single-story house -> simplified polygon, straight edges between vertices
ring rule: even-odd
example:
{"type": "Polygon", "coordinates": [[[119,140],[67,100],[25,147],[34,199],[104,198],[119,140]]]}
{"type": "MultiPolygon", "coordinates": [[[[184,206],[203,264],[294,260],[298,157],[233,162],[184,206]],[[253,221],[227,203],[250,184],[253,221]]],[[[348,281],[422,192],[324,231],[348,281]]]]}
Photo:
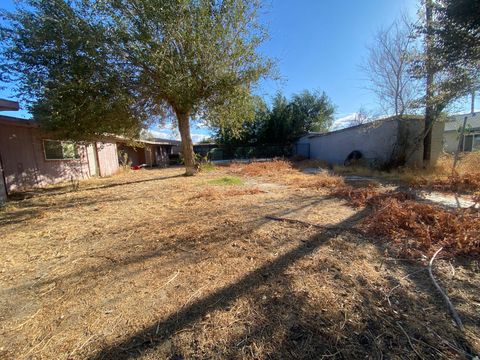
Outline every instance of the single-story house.
{"type": "MultiPolygon", "coordinates": [[[[421,166],[423,157],[423,144],[422,137],[424,129],[424,120],[420,117],[409,116],[404,118],[392,117],[383,119],[326,133],[310,133],[300,138],[295,145],[295,153],[308,158],[322,160],[330,164],[344,165],[348,160],[361,158],[362,164],[374,167],[385,167],[405,164],[409,166],[421,166]]],[[[442,147],[443,123],[434,124],[432,138],[432,161],[436,161],[441,153],[442,147]]]]}
{"type": "Polygon", "coordinates": [[[18,102],[4,99],[0,99],[0,111],[17,111],[19,110],[19,106],[18,102]]]}
{"type": "Polygon", "coordinates": [[[169,140],[157,141],[136,140],[137,147],[132,147],[126,140],[113,137],[106,137],[95,142],[77,143],[56,139],[43,132],[35,121],[0,115],[0,201],[5,200],[8,193],[58,183],[64,181],[86,179],[95,176],[110,176],[117,172],[122,165],[122,151],[126,151],[129,159],[128,163],[133,165],[162,166],[167,163],[168,155],[178,148],[178,144],[169,140]]]}
{"type": "Polygon", "coordinates": [[[197,143],[193,145],[193,147],[194,153],[197,154],[202,157],[206,157],[209,153],[210,151],[214,149],[219,148],[219,145],[215,143],[197,143]]]}
{"type": "Polygon", "coordinates": [[[112,141],[99,141],[94,143],[76,144],[72,142],[54,139],[43,133],[34,121],[0,115],[0,150],[1,166],[3,170],[3,177],[7,193],[14,191],[43,186],[69,180],[87,179],[93,176],[109,176],[118,171],[119,166],[116,143],[112,141]]]}
{"type": "Polygon", "coordinates": [[[154,139],[136,141],[136,144],[132,144],[125,140],[117,139],[119,161],[122,165],[126,162],[132,166],[146,165],[152,167],[157,166],[164,167],[169,165],[170,156],[179,154],[181,143],[180,141],[167,139],[156,138],[154,139]]]}
{"type": "Polygon", "coordinates": [[[456,115],[449,117],[445,123],[444,138],[444,149],[446,152],[453,153],[457,151],[462,125],[463,127],[464,118],[467,117],[467,121],[463,139],[460,144],[460,150],[463,151],[470,152],[476,150],[480,150],[480,112],[473,113],[456,115]]]}

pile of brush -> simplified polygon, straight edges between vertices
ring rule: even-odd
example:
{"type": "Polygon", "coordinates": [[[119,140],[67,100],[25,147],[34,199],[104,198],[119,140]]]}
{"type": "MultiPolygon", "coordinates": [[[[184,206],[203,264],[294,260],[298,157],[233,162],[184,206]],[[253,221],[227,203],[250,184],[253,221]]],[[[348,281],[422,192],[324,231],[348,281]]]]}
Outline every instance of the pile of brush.
{"type": "Polygon", "coordinates": [[[291,171],[293,169],[292,165],[289,161],[281,160],[275,160],[271,161],[257,162],[253,162],[246,164],[232,164],[230,167],[233,171],[242,175],[255,177],[258,176],[262,176],[277,175],[280,173],[291,171]]]}
{"type": "Polygon", "coordinates": [[[448,177],[439,177],[429,178],[421,177],[410,182],[413,187],[418,187],[438,191],[462,193],[470,193],[480,190],[480,172],[460,174],[456,172],[448,177]]]}
{"type": "Polygon", "coordinates": [[[390,240],[403,256],[418,257],[422,255],[431,256],[436,249],[444,246],[445,253],[451,256],[460,255],[480,255],[480,211],[474,207],[463,209],[449,209],[416,201],[413,195],[405,192],[393,191],[381,192],[377,186],[370,185],[362,188],[347,186],[335,190],[332,195],[348,200],[350,205],[355,207],[366,206],[371,207],[371,212],[360,224],[361,229],[367,234],[381,237],[390,240]]]}

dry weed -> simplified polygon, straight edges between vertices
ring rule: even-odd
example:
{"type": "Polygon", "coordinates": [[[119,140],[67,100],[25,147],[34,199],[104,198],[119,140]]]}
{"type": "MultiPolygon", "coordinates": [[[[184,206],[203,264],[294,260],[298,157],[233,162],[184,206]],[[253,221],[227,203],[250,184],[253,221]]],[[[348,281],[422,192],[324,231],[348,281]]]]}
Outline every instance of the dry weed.
{"type": "Polygon", "coordinates": [[[415,179],[413,179],[408,183],[413,187],[445,192],[468,193],[480,190],[480,172],[474,173],[466,173],[460,174],[456,172],[453,175],[440,177],[422,177],[415,179]]]}
{"type": "Polygon", "coordinates": [[[409,200],[403,201],[397,198],[385,198],[374,205],[372,214],[363,221],[362,226],[367,233],[375,235],[388,237],[395,245],[399,247],[404,255],[415,257],[422,255],[430,256],[442,245],[450,256],[459,255],[480,255],[480,240],[479,236],[480,218],[477,211],[470,209],[448,210],[432,205],[409,200]]]}
{"type": "Polygon", "coordinates": [[[308,175],[292,176],[287,178],[287,184],[295,186],[301,188],[307,188],[313,189],[328,188],[328,189],[346,186],[343,177],[338,176],[326,173],[321,173],[314,175],[308,175]]]}
{"type": "Polygon", "coordinates": [[[255,177],[262,176],[266,176],[277,175],[280,173],[287,172],[293,169],[292,165],[289,161],[281,160],[273,160],[275,161],[263,162],[254,162],[246,164],[232,164],[230,167],[233,171],[242,175],[255,177]]]}
{"type": "Polygon", "coordinates": [[[478,167],[480,160],[480,152],[474,152],[470,153],[465,153],[461,154],[456,166],[455,172],[452,175],[454,156],[450,154],[443,154],[439,159],[433,168],[421,170],[415,169],[403,169],[399,174],[400,179],[412,187],[445,192],[471,193],[480,190],[480,171],[478,167]]]}
{"type": "Polygon", "coordinates": [[[373,183],[368,185],[365,187],[361,187],[343,186],[336,189],[332,191],[331,195],[337,197],[347,200],[349,205],[354,207],[358,207],[367,205],[369,200],[374,197],[380,195],[379,185],[373,183]]]}
{"type": "Polygon", "coordinates": [[[369,235],[388,237],[394,246],[405,256],[418,257],[423,254],[429,256],[442,245],[450,256],[461,255],[480,255],[480,239],[479,235],[480,223],[480,217],[478,211],[471,209],[448,210],[437,206],[416,202],[412,194],[398,191],[386,191],[382,192],[378,186],[369,186],[360,188],[354,188],[350,186],[342,187],[332,192],[332,195],[348,200],[350,205],[354,207],[367,206],[372,206],[372,213],[363,220],[361,227],[369,235]]]}
{"type": "Polygon", "coordinates": [[[328,162],[322,160],[310,159],[307,159],[303,160],[294,162],[295,169],[296,168],[300,169],[311,168],[322,168],[326,169],[330,168],[330,166],[328,162]]]}

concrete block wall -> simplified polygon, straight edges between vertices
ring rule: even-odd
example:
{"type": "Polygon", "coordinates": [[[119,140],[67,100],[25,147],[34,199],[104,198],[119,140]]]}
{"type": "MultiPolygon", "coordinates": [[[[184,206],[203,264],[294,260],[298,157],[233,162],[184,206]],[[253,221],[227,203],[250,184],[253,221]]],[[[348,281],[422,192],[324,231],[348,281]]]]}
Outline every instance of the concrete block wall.
{"type": "MultiPolygon", "coordinates": [[[[375,167],[380,167],[388,163],[398,161],[399,165],[406,162],[407,166],[421,166],[423,162],[423,136],[424,123],[422,119],[401,119],[391,118],[323,134],[313,134],[302,137],[297,143],[297,148],[303,148],[308,145],[311,159],[317,159],[325,161],[331,164],[343,165],[349,154],[353,151],[360,151],[364,157],[363,164],[375,167]]],[[[442,151],[443,127],[441,122],[434,127],[432,138],[432,157],[435,162],[442,151]]]]}
{"type": "Polygon", "coordinates": [[[323,160],[331,164],[343,165],[344,161],[351,152],[355,150],[360,151],[363,155],[366,162],[372,165],[380,164],[388,160],[393,150],[392,145],[397,141],[398,123],[394,121],[386,121],[362,125],[316,136],[305,136],[299,140],[298,144],[308,143],[310,146],[310,158],[323,160]]]}

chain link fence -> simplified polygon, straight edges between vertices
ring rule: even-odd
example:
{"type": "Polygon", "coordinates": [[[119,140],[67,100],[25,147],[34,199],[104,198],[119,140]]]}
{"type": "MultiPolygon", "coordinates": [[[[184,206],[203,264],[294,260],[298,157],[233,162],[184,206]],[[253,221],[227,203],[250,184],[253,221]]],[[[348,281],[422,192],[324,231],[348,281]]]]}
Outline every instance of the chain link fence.
{"type": "Polygon", "coordinates": [[[288,157],[294,155],[294,146],[290,145],[272,145],[250,146],[244,146],[230,147],[214,145],[209,144],[205,145],[202,144],[194,146],[194,150],[197,155],[203,158],[211,161],[232,160],[261,159],[265,158],[288,157]]]}

